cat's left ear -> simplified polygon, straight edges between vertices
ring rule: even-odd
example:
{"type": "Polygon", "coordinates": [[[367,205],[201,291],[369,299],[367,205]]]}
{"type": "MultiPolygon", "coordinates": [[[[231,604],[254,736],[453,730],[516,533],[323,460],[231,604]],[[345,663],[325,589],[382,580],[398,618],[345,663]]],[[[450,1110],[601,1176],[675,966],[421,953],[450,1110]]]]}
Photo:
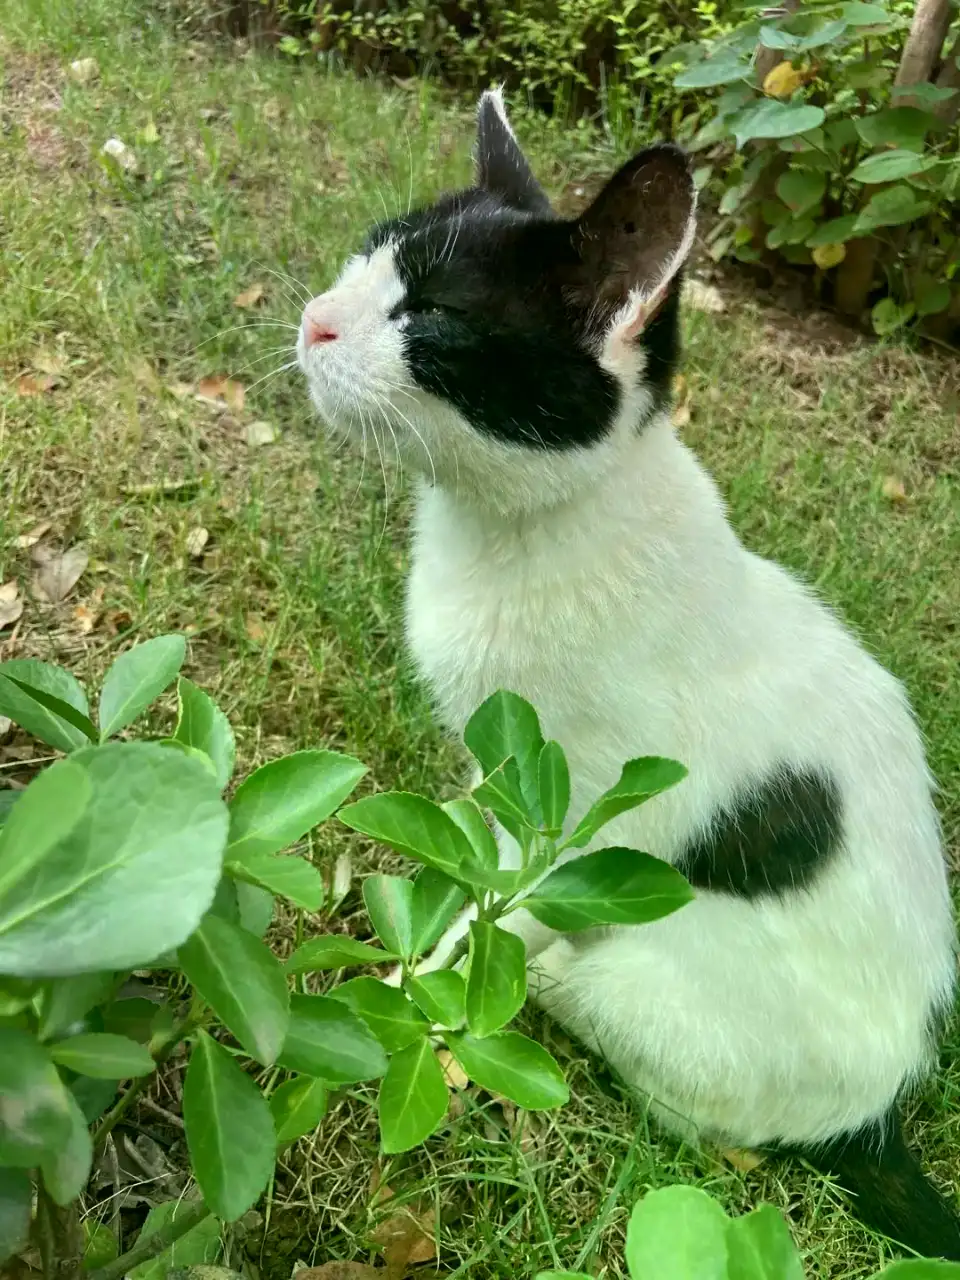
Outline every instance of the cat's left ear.
{"type": "Polygon", "coordinates": [[[550,215],[551,211],[548,199],[534,176],[509,123],[500,89],[484,92],[478,105],[476,154],[477,186],[498,196],[510,207],[525,212],[550,215]]]}
{"type": "Polygon", "coordinates": [[[693,246],[696,223],[696,191],[686,153],[671,144],[661,144],[639,153],[616,173],[576,223],[574,243],[580,260],[579,287],[587,301],[606,317],[616,313],[629,338],[638,334],[661,306],[693,246]]]}

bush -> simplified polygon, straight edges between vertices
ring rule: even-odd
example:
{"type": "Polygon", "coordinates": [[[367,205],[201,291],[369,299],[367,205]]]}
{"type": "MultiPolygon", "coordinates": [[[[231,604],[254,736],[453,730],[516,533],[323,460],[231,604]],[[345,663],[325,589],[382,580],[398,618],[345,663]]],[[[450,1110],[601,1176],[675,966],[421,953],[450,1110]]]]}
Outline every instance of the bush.
{"type": "Polygon", "coordinates": [[[355,758],[330,751],[302,751],[261,766],[223,800],[234,769],[235,744],[227,718],[200,688],[179,676],[177,721],[170,737],[116,741],[177,677],[186,650],[182,636],[168,635],[137,645],[118,657],[103,681],[95,727],[85,690],[69,672],[40,661],[0,663],[0,712],[66,756],[45,769],[21,792],[0,791],[0,1260],[16,1255],[32,1233],[48,1275],[77,1276],[84,1250],[76,1207],[98,1152],[167,1059],[188,1052],[181,1115],[199,1197],[156,1207],[133,1248],[117,1259],[117,1241],[103,1224],[87,1235],[85,1262],[93,1280],[116,1280],[155,1256],[178,1265],[216,1258],[223,1223],[237,1220],[257,1201],[272,1175],[278,1151],[319,1125],[332,1090],[376,1080],[382,1150],[397,1153],[422,1144],[445,1120],[449,1095],[436,1049],[442,1042],[473,1081],[529,1110],[562,1106],[569,1093],[559,1066],[542,1046],[506,1027],[527,994],[525,943],[497,923],[522,904],[539,922],[566,933],[606,923],[644,923],[681,908],[693,895],[681,873],[647,853],[607,848],[551,868],[562,852],[583,849],[607,822],[683,779],[683,766],[654,757],[627,762],[620,778],[562,838],[571,792],[564,751],[542,737],[535,709],[514,694],[497,693],[474,713],[464,737],[484,776],[471,795],[440,806],[420,795],[383,792],[343,805],[367,770],[355,758]],[[370,874],[362,892],[378,943],[338,933],[308,938],[283,963],[263,941],[279,895],[300,917],[336,905],[318,869],[303,857],[281,853],[336,812],[340,822],[423,864],[416,879],[370,874]],[[468,902],[477,916],[441,968],[417,975],[417,965],[468,902]],[[398,986],[364,974],[316,993],[316,975],[387,962],[397,966],[398,986]],[[486,808],[514,835],[523,853],[518,870],[502,870],[486,808]],[[125,988],[132,971],[149,978],[157,1004],[125,988]],[[241,1063],[273,1068],[256,1081],[241,1063]]]}

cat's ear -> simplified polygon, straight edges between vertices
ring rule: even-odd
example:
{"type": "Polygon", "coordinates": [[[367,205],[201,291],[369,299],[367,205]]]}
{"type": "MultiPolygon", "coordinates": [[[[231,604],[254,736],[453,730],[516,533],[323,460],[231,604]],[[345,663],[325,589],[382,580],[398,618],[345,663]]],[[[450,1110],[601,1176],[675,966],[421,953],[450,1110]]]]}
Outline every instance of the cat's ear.
{"type": "Polygon", "coordinates": [[[579,287],[588,302],[604,315],[617,314],[629,337],[638,334],[664,301],[693,245],[696,222],[696,190],[685,152],[670,144],[661,144],[639,153],[615,174],[576,223],[575,244],[580,261],[579,287]]]}
{"type": "Polygon", "coordinates": [[[546,214],[551,212],[549,202],[533,174],[508,121],[501,89],[484,92],[478,105],[476,155],[477,186],[498,196],[508,205],[523,212],[546,214]]]}

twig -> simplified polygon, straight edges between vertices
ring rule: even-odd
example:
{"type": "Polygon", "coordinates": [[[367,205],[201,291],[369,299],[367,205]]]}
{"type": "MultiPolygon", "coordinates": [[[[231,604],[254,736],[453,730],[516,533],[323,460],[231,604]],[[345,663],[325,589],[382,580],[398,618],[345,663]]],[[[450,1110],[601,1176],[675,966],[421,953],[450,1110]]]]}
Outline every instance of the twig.
{"type": "Polygon", "coordinates": [[[186,1202],[181,1212],[175,1214],[174,1218],[145,1240],[140,1240],[133,1248],[110,1263],[87,1274],[86,1280],[119,1280],[137,1265],[158,1255],[207,1218],[212,1213],[203,1201],[186,1202]]]}
{"type": "Polygon", "coordinates": [[[179,1129],[183,1130],[185,1126],[181,1117],[163,1107],[148,1096],[141,1099],[141,1104],[161,1116],[171,1124],[179,1129]]]}

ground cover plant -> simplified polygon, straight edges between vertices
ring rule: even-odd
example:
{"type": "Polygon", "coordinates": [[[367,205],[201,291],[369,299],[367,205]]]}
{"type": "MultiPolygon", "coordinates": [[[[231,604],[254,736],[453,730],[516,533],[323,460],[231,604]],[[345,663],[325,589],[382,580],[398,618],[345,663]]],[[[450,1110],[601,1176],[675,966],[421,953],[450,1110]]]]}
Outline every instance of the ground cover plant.
{"type": "MultiPolygon", "coordinates": [[[[175,38],[137,4],[2,0],[0,348],[0,448],[5,500],[0,506],[0,658],[57,661],[94,690],[120,648],[168,631],[189,637],[188,679],[214,695],[237,732],[237,777],[297,749],[333,749],[361,759],[370,769],[357,794],[399,788],[446,801],[461,793],[462,757],[440,735],[403,659],[400,629],[405,488],[371,448],[364,466],[319,441],[302,389],[291,372],[253,384],[287,359],[299,305],[287,272],[314,292],[325,285],[376,213],[468,177],[469,112],[424,86],[362,83],[229,44],[217,47],[175,38]],[[114,137],[130,155],[101,154],[114,137]]],[[[685,382],[679,389],[677,423],[720,480],[747,542],[797,569],[842,610],[909,688],[928,738],[952,858],[960,831],[960,682],[957,385],[952,364],[896,346],[855,343],[817,316],[801,321],[724,285],[722,313],[687,309],[685,382]]],[[[529,1010],[517,1022],[560,1062],[572,1094],[567,1107],[531,1122],[472,1085],[455,1088],[453,1126],[418,1152],[382,1158],[375,1115],[350,1093],[330,1109],[320,1129],[285,1150],[259,1213],[233,1254],[284,1280],[297,1261],[380,1260],[398,1218],[422,1224],[412,1256],[487,1278],[569,1267],[624,1274],[623,1234],[630,1207],[650,1186],[696,1183],[736,1214],[766,1200],[785,1213],[809,1275],[866,1278],[890,1256],[887,1246],[855,1224],[831,1184],[804,1168],[731,1165],[719,1151],[696,1152],[658,1134],[596,1062],[529,1010]]],[[[97,1169],[83,1208],[88,1227],[119,1217],[127,1247],[150,1209],[187,1190],[180,1115],[183,1061],[177,1057],[117,1131],[121,1167],[97,1169]],[[149,1174],[134,1163],[152,1141],[149,1174]]],[[[371,936],[361,885],[368,872],[395,874],[403,864],[369,837],[323,825],[305,847],[340,903],[308,929],[371,936]]],[[[948,1192],[960,1179],[956,1041],[947,1039],[942,1071],[911,1107],[909,1133],[948,1192]]],[[[619,157],[611,136],[570,133],[535,125],[533,149],[555,195],[569,204],[619,157]]],[[[36,771],[37,744],[10,727],[0,742],[0,780],[22,786],[36,771]]],[[[295,915],[280,911],[266,938],[283,955],[300,943],[295,915]]],[[[163,694],[148,731],[162,734],[175,719],[173,696],[163,694]]]]}

